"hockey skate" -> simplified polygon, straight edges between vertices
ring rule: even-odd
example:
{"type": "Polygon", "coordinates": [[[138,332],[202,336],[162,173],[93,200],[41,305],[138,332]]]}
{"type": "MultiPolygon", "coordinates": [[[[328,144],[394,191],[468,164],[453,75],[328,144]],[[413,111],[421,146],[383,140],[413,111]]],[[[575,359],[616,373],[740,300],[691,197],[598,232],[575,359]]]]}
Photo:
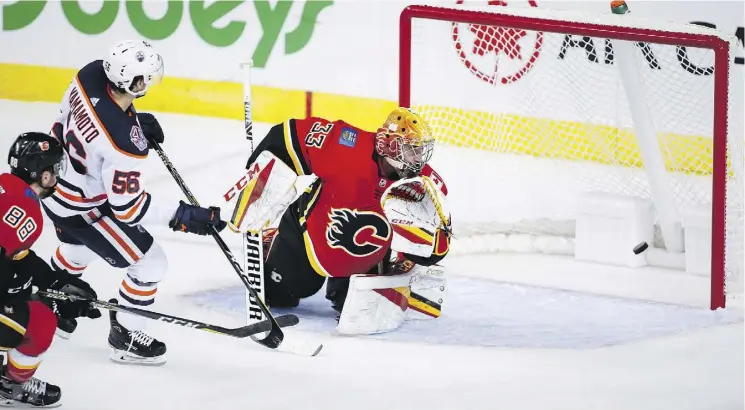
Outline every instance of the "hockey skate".
{"type": "Polygon", "coordinates": [[[32,408],[36,407],[47,408],[57,407],[61,405],[61,390],[58,386],[44,382],[36,378],[32,378],[25,382],[17,382],[10,379],[4,375],[0,377],[0,407],[23,408],[32,408]]]}
{"type": "MultiPolygon", "coordinates": [[[[111,329],[108,339],[109,345],[113,350],[109,357],[112,361],[125,364],[146,365],[163,365],[166,361],[166,345],[140,330],[132,331],[128,330],[117,321],[116,316],[117,312],[111,311],[110,316],[111,329]]],[[[109,303],[117,303],[117,299],[110,299],[109,303]]]]}
{"type": "Polygon", "coordinates": [[[58,302],[53,299],[51,300],[44,300],[43,302],[48,305],[50,309],[54,312],[57,319],[57,327],[55,331],[55,335],[64,339],[69,339],[77,327],[77,323],[76,319],[67,319],[60,317],[58,306],[58,302]]]}
{"type": "Polygon", "coordinates": [[[54,333],[59,337],[64,339],[68,339],[71,337],[77,326],[77,321],[74,319],[64,319],[57,316],[57,328],[54,333]]]}

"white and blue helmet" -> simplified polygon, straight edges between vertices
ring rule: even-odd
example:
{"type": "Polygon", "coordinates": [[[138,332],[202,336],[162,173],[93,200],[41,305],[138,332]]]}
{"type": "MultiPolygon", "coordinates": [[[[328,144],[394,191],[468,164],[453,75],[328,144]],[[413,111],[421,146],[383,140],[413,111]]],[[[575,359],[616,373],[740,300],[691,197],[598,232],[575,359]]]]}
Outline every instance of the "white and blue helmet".
{"type": "Polygon", "coordinates": [[[148,42],[139,40],[127,40],[119,43],[112,47],[103,60],[103,65],[108,79],[119,88],[136,97],[143,97],[151,86],[158,84],[162,81],[164,70],[163,59],[148,42]],[[141,76],[145,85],[144,89],[135,92],[130,89],[135,79],[141,76]]]}

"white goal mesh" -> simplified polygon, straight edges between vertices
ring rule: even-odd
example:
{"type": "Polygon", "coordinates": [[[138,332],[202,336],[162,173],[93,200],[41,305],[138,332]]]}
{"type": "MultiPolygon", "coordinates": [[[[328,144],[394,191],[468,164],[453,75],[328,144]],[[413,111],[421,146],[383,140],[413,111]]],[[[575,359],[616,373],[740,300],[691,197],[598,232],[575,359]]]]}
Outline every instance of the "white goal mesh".
{"type": "MultiPolygon", "coordinates": [[[[579,198],[583,193],[596,192],[654,199],[656,219],[679,223],[690,213],[724,215],[720,226],[711,226],[716,243],[720,240],[726,252],[718,255],[714,245],[712,257],[723,259],[725,269],[712,275],[741,278],[743,247],[743,138],[741,124],[742,101],[733,101],[730,51],[736,40],[704,27],[636,19],[629,15],[596,15],[531,8],[484,7],[451,9],[411,6],[402,19],[401,104],[410,106],[431,123],[439,143],[463,148],[491,158],[489,169],[473,170],[485,185],[471,194],[470,212],[454,216],[459,238],[481,235],[482,240],[469,242],[473,252],[505,249],[571,253],[579,198]],[[652,137],[661,159],[662,174],[656,177],[640,145],[630,104],[638,104],[651,119],[652,137]],[[641,100],[629,99],[619,67],[619,46],[633,43],[633,70],[641,81],[641,100]],[[667,205],[653,195],[656,180],[671,197],[667,205]],[[485,190],[494,194],[486,201],[473,201],[474,196],[484,198],[485,190]],[[485,213],[493,217],[483,221],[485,213]]],[[[658,223],[655,247],[665,248],[658,223]]]]}

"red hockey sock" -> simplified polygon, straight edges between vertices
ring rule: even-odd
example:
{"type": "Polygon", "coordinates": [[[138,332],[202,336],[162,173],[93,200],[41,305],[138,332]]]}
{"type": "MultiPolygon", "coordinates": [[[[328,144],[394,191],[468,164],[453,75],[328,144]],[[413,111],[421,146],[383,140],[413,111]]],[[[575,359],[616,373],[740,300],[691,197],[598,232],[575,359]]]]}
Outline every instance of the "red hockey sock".
{"type": "Polygon", "coordinates": [[[49,307],[38,301],[28,302],[29,310],[29,320],[24,337],[20,345],[16,348],[10,351],[8,355],[8,361],[7,376],[12,379],[20,382],[24,382],[32,377],[41,361],[42,354],[47,351],[52,342],[56,327],[56,317],[49,307]]]}

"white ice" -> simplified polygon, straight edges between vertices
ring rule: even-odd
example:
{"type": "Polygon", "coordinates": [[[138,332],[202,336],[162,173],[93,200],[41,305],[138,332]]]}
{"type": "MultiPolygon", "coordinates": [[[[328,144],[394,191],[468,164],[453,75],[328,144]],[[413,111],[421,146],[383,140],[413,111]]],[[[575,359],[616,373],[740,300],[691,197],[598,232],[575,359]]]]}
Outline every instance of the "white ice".
{"type": "MultiPolygon", "coordinates": [[[[343,337],[333,334],[334,315],[320,295],[303,303],[297,313],[306,320],[287,331],[287,337],[309,337],[324,341],[325,347],[318,357],[308,358],[270,351],[248,340],[233,339],[150,321],[150,333],[168,343],[168,364],[152,368],[116,365],[108,360],[107,320],[83,320],[70,341],[56,339],[37,375],[62,387],[65,409],[133,409],[390,409],[743,409],[743,324],[741,311],[710,312],[698,306],[708,291],[706,279],[671,273],[667,282],[638,271],[574,262],[571,258],[498,254],[452,256],[448,261],[452,274],[441,320],[406,324],[399,332],[373,337],[343,337]],[[671,288],[660,283],[679,283],[671,288]]],[[[152,232],[166,252],[171,265],[152,309],[228,326],[242,325],[241,293],[235,273],[211,239],[153,228],[152,232]]],[[[167,134],[164,148],[196,196],[205,204],[219,204],[220,197],[242,171],[248,153],[241,122],[163,114],[158,116],[167,134]]],[[[48,131],[57,108],[52,104],[0,101],[0,146],[7,147],[18,133],[31,130],[48,131]]],[[[148,189],[159,201],[176,201],[184,197],[155,154],[150,157],[148,189]]],[[[103,299],[115,297],[123,272],[96,260],[84,274],[103,299]]],[[[57,245],[53,230],[49,224],[34,249],[47,258],[57,245]]],[[[468,175],[458,175],[452,191],[467,191],[468,175]]],[[[237,252],[238,238],[226,232],[222,235],[237,252]]],[[[436,158],[443,163],[448,150],[440,150],[436,158]]],[[[256,133],[261,136],[267,126],[256,126],[256,133]]],[[[449,174],[455,168],[442,164],[449,174]]]]}

